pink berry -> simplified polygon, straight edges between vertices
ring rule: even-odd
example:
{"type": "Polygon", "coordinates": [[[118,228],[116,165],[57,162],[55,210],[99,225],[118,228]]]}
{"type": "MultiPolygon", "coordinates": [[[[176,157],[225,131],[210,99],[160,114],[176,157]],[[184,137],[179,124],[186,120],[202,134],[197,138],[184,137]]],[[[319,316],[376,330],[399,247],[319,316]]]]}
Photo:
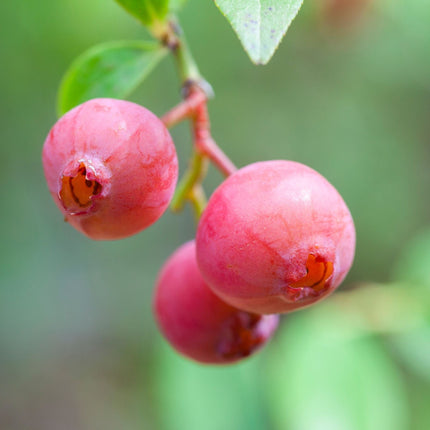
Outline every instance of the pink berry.
{"type": "Polygon", "coordinates": [[[352,265],[355,247],[355,230],[351,215],[344,201],[334,187],[321,175],[307,166],[292,161],[268,161],[252,164],[238,171],[221,184],[211,197],[199,223],[196,240],[198,265],[205,280],[217,295],[227,302],[238,308],[257,313],[284,313],[309,305],[329,295],[342,281],[352,265]]]}
{"type": "Polygon", "coordinates": [[[45,142],[43,150],[43,164],[48,187],[55,202],[71,225],[92,239],[104,240],[123,238],[134,234],[154,223],[165,211],[171,199],[177,180],[178,170],[176,150],[169,133],[161,121],[148,110],[134,103],[112,99],[92,99],[73,109],[60,118],[51,130],[45,142]]]}
{"type": "Polygon", "coordinates": [[[225,303],[214,294],[207,286],[200,274],[195,257],[195,242],[191,241],[183,245],[168,259],[161,272],[157,282],[154,300],[154,311],[159,327],[166,338],[177,351],[197,362],[218,364],[235,362],[250,355],[266,343],[275,330],[278,324],[278,316],[274,315],[261,316],[239,310],[225,303]]]}

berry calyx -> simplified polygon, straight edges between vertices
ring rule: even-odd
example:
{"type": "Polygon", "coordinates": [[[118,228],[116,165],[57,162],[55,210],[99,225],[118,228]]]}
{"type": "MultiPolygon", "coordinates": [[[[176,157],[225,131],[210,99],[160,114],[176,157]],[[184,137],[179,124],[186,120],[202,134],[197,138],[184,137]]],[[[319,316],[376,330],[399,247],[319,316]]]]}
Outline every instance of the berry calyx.
{"type": "Polygon", "coordinates": [[[89,160],[79,161],[70,163],[64,170],[61,180],[60,190],[58,196],[65,211],[72,215],[80,215],[89,213],[94,204],[94,199],[101,195],[106,185],[102,186],[101,181],[105,178],[110,176],[106,172],[102,172],[103,168],[101,165],[97,170],[90,164],[89,160]]]}
{"type": "Polygon", "coordinates": [[[261,348],[272,335],[277,327],[279,318],[275,315],[258,315],[239,310],[224,302],[211,291],[203,279],[197,265],[195,253],[195,242],[191,241],[183,245],[170,257],[161,270],[156,286],[153,306],[156,319],[163,334],[175,349],[182,354],[198,362],[216,364],[231,363],[246,358],[261,348]]]}
{"type": "Polygon", "coordinates": [[[161,121],[146,108],[130,102],[112,99],[93,99],[69,111],[52,128],[45,142],[43,150],[43,164],[48,187],[55,202],[71,225],[89,237],[95,239],[118,239],[132,235],[153,224],[166,210],[173,194],[177,179],[178,169],[176,151],[169,133],[161,121]]]}
{"type": "Polygon", "coordinates": [[[326,287],[327,283],[333,272],[333,262],[325,262],[321,259],[312,254],[309,254],[306,264],[307,273],[304,277],[295,282],[291,283],[291,288],[304,288],[306,287],[311,288],[316,291],[321,291],[326,287]]]}
{"type": "Polygon", "coordinates": [[[211,197],[199,223],[196,240],[198,264],[204,279],[217,295],[233,306],[253,313],[284,313],[307,306],[329,295],[344,279],[352,264],[355,247],[355,230],[351,215],[344,201],[335,188],[317,172],[302,164],[290,161],[270,161],[252,164],[238,171],[221,184],[211,197]]]}

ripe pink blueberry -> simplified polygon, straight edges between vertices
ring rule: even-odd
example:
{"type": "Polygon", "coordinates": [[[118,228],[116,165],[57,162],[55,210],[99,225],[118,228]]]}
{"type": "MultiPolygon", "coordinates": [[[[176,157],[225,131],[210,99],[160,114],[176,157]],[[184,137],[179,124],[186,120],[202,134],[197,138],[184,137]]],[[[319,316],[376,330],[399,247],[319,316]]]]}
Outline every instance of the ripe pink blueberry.
{"type": "Polygon", "coordinates": [[[220,185],[211,197],[199,223],[196,240],[198,264],[204,279],[218,296],[235,307],[255,313],[283,313],[307,306],[329,295],[344,279],[352,264],[355,250],[355,230],[351,215],[345,203],[335,188],[321,175],[307,166],[292,161],[268,161],[253,164],[239,170],[220,185]]]}
{"type": "Polygon", "coordinates": [[[51,130],[44,144],[42,160],[49,190],[55,202],[71,225],[89,237],[98,240],[118,239],[132,235],[154,223],[165,211],[171,199],[177,181],[178,167],[176,151],[169,133],[161,121],[147,109],[131,102],[112,99],[92,99],[73,109],[60,118],[51,130]]]}
{"type": "Polygon", "coordinates": [[[159,326],[163,334],[176,350],[186,356],[196,361],[204,363],[220,364],[234,362],[249,356],[266,343],[275,330],[278,324],[278,315],[258,315],[239,310],[225,303],[210,290],[201,276],[197,265],[195,253],[195,242],[191,241],[181,246],[166,262],[159,276],[156,287],[154,301],[154,313],[159,326]]]}

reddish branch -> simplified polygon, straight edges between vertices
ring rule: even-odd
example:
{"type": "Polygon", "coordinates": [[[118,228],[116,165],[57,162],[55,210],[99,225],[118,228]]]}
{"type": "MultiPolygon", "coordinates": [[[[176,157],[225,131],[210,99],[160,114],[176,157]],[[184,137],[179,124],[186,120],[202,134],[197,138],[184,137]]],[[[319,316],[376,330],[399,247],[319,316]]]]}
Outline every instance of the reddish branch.
{"type": "Polygon", "coordinates": [[[186,119],[190,119],[192,123],[195,151],[206,157],[226,176],[228,176],[237,170],[235,166],[227,156],[216,143],[212,137],[210,131],[210,124],[207,105],[208,98],[205,92],[197,86],[193,86],[190,90],[184,101],[163,116],[162,120],[166,127],[171,127],[186,119]]]}

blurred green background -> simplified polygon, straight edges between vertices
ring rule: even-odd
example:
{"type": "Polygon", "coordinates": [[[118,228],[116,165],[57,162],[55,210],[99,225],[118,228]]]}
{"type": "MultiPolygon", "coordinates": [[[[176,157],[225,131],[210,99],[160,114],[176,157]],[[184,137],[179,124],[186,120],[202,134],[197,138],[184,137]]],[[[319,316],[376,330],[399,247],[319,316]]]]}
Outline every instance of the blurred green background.
{"type": "MultiPolygon", "coordinates": [[[[314,308],[284,317],[281,328],[268,348],[241,365],[217,368],[203,367],[176,356],[160,337],[151,314],[151,293],[160,265],[180,244],[193,237],[195,225],[189,208],[179,215],[166,214],[157,224],[137,236],[117,242],[93,243],[64,223],[48,192],[41,167],[41,147],[55,119],[56,91],[63,73],[76,56],[93,45],[107,40],[149,38],[145,31],[112,0],[0,1],[0,180],[0,429],[5,430],[116,430],[258,430],[427,430],[430,426],[430,227],[429,223],[430,143],[430,3],[426,0],[368,0],[364,8],[341,19],[327,15],[328,0],[307,0],[272,61],[265,67],[253,67],[228,24],[210,0],[190,0],[179,16],[201,70],[217,93],[210,106],[214,137],[238,166],[265,159],[291,159],[310,165],[329,179],[342,194],[353,214],[358,234],[356,261],[340,292],[314,308]]],[[[179,84],[171,58],[164,61],[131,98],[160,115],[180,101],[179,84]]],[[[173,129],[183,172],[190,149],[190,136],[186,124],[173,129]]],[[[223,178],[211,170],[206,189],[211,191],[223,178]]]]}

